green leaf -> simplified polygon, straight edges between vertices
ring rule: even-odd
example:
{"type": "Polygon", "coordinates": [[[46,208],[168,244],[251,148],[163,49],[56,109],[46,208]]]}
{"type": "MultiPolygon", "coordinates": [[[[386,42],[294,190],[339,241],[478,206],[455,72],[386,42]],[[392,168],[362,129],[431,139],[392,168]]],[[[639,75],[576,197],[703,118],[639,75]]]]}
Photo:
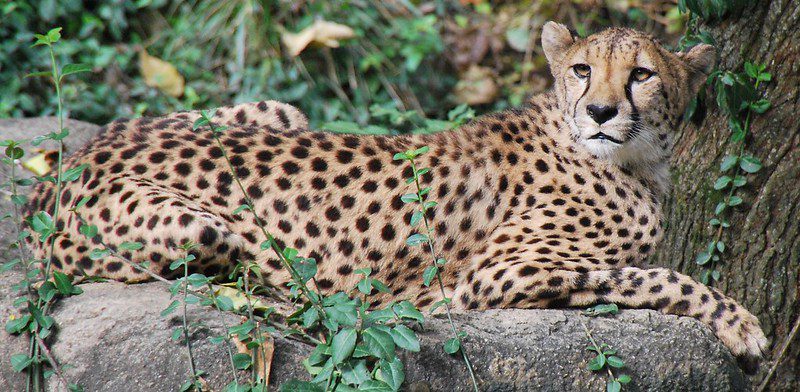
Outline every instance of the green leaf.
{"type": "Polygon", "coordinates": [[[607,392],[620,392],[621,390],[621,384],[619,381],[615,380],[608,380],[607,387],[607,392]]]}
{"type": "Polygon", "coordinates": [[[729,170],[733,167],[735,166],[738,161],[739,157],[737,156],[733,156],[729,155],[725,157],[724,157],[722,162],[720,168],[723,172],[725,172],[729,170]]]}
{"type": "Polygon", "coordinates": [[[420,343],[414,331],[404,325],[401,324],[394,327],[391,331],[391,335],[396,345],[406,350],[414,352],[419,352],[420,348],[420,343]]]}
{"type": "Polygon", "coordinates": [[[21,332],[26,329],[27,329],[28,325],[32,319],[31,315],[26,314],[10,320],[6,323],[5,328],[6,332],[12,334],[16,334],[21,332]]]}
{"type": "Polygon", "coordinates": [[[358,392],[392,392],[394,391],[389,385],[382,381],[374,380],[368,380],[359,386],[358,392]]]}
{"type": "Polygon", "coordinates": [[[428,146],[424,146],[412,151],[414,152],[413,153],[414,157],[416,157],[424,154],[428,152],[429,152],[430,148],[428,146]]]}
{"type": "Polygon", "coordinates": [[[293,263],[293,266],[304,283],[308,282],[312,278],[316,275],[317,271],[317,265],[315,260],[310,258],[305,258],[300,260],[293,263]]]}
{"type": "Polygon", "coordinates": [[[316,384],[306,381],[295,380],[290,380],[282,384],[280,388],[280,392],[324,392],[324,389],[316,384]]]}
{"type": "Polygon", "coordinates": [[[619,311],[618,305],[614,303],[610,303],[608,304],[599,304],[593,307],[589,308],[584,311],[584,314],[591,316],[595,316],[605,314],[609,314],[616,315],[619,311]]]}
{"type": "Polygon", "coordinates": [[[461,346],[461,344],[460,339],[454,337],[449,339],[444,343],[443,347],[444,351],[448,354],[454,354],[460,350],[461,346]]]}
{"type": "Polygon", "coordinates": [[[92,196],[85,196],[79,200],[72,209],[76,210],[80,208],[81,208],[92,199],[92,196]]]}
{"type": "Polygon", "coordinates": [[[40,299],[45,302],[48,302],[53,299],[57,291],[53,282],[47,281],[42,284],[37,291],[40,299]]]}
{"type": "Polygon", "coordinates": [[[98,228],[94,225],[85,225],[85,224],[80,226],[79,231],[82,234],[88,239],[90,239],[96,236],[98,232],[98,228]]]}
{"type": "Polygon", "coordinates": [[[248,205],[244,204],[236,208],[233,212],[234,215],[237,215],[246,210],[250,210],[250,208],[248,205]]]}
{"type": "Polygon", "coordinates": [[[11,364],[13,370],[17,372],[21,372],[27,368],[33,361],[33,358],[28,356],[28,355],[23,353],[19,353],[11,356],[10,360],[11,364]]]}
{"type": "Polygon", "coordinates": [[[429,287],[434,279],[436,278],[438,271],[438,267],[436,266],[429,266],[424,270],[423,275],[423,284],[427,287],[429,287]]]}
{"type": "Polygon", "coordinates": [[[419,201],[419,196],[415,193],[408,193],[410,194],[405,194],[400,197],[402,202],[407,203],[411,203],[419,201]]]}
{"type": "Polygon", "coordinates": [[[368,278],[363,278],[358,282],[356,286],[358,290],[362,293],[366,295],[369,295],[372,290],[372,279],[368,278]]]}
{"type": "Polygon", "coordinates": [[[736,206],[742,204],[743,200],[742,198],[736,195],[732,195],[728,201],[728,205],[731,206],[736,206]]]}
{"type": "Polygon", "coordinates": [[[423,217],[423,213],[420,211],[415,211],[412,215],[410,219],[410,226],[415,227],[416,227],[423,217]]]}
{"type": "Polygon", "coordinates": [[[708,285],[710,281],[711,274],[711,270],[707,269],[706,269],[701,272],[701,276],[700,279],[702,283],[708,285]]]}
{"type": "MultiPolygon", "coordinates": [[[[372,379],[370,372],[366,365],[366,360],[359,360],[341,364],[338,368],[342,374],[342,381],[347,384],[352,385],[360,385],[368,380],[372,379]]],[[[340,390],[341,384],[336,389],[337,392],[340,390]]]]}
{"type": "Polygon", "coordinates": [[[177,300],[173,300],[168,306],[168,307],[161,311],[160,316],[164,317],[172,313],[179,306],[180,302],[177,300]]]}
{"type": "Polygon", "coordinates": [[[119,245],[118,248],[120,250],[134,251],[142,249],[144,245],[142,243],[138,242],[130,242],[126,241],[119,245]]]}
{"type": "Polygon", "coordinates": [[[356,344],[357,334],[356,330],[352,328],[344,328],[333,337],[331,345],[332,356],[334,364],[337,365],[341,363],[351,356],[354,350],[356,344]]]}
{"type": "Polygon", "coordinates": [[[719,215],[726,209],[727,205],[727,203],[723,202],[719,202],[716,206],[714,211],[715,215],[719,215]]]}
{"type": "Polygon", "coordinates": [[[762,164],[758,158],[751,156],[743,156],[739,164],[741,169],[748,173],[756,173],[762,168],[762,164]]]}
{"type": "Polygon", "coordinates": [[[248,320],[240,324],[230,327],[228,331],[230,335],[236,335],[240,341],[247,338],[249,333],[255,328],[255,324],[252,321],[248,320]]]}
{"type": "Polygon", "coordinates": [[[48,39],[51,44],[55,43],[59,41],[61,37],[60,33],[62,29],[61,27],[57,27],[52,29],[48,31],[47,36],[48,39]]]}
{"type": "Polygon", "coordinates": [[[761,99],[751,104],[750,103],[750,108],[755,112],[759,114],[762,114],[768,110],[771,106],[771,103],[767,100],[765,99],[761,99]]]}
{"type": "Polygon", "coordinates": [[[419,245],[428,241],[428,237],[425,235],[418,233],[412,235],[406,240],[406,244],[410,246],[415,246],[419,245]]]}
{"type": "Polygon", "coordinates": [[[378,377],[380,381],[384,381],[394,392],[399,391],[402,385],[405,380],[405,376],[402,362],[399,358],[395,357],[391,361],[383,360],[380,363],[378,377]]]}
{"type": "Polygon", "coordinates": [[[37,72],[29,73],[24,75],[25,78],[46,77],[50,77],[52,76],[52,71],[40,71],[42,72],[37,72]]]}
{"type": "Polygon", "coordinates": [[[100,260],[106,257],[111,253],[109,249],[103,249],[95,248],[90,252],[89,256],[91,260],[100,260]]]}
{"type": "Polygon", "coordinates": [[[725,248],[725,244],[723,241],[719,241],[716,243],[716,247],[719,252],[724,252],[726,247],[725,248]]]}
{"type": "Polygon", "coordinates": [[[232,359],[233,365],[236,369],[240,370],[244,370],[250,367],[252,363],[252,359],[250,355],[243,353],[236,353],[232,359]]]}
{"type": "Polygon", "coordinates": [[[702,252],[697,255],[696,260],[696,264],[700,265],[704,265],[708,263],[709,262],[711,258],[711,254],[707,252],[702,252]]]}
{"type": "Polygon", "coordinates": [[[721,277],[721,275],[720,271],[716,270],[715,270],[711,272],[711,276],[715,281],[719,281],[721,277]]]}
{"type": "Polygon", "coordinates": [[[409,157],[406,153],[402,152],[400,153],[398,153],[394,154],[393,159],[393,160],[397,161],[408,160],[409,158],[409,157]]]}
{"type": "Polygon", "coordinates": [[[624,362],[621,358],[612,355],[607,357],[607,363],[612,367],[616,368],[620,368],[624,367],[624,362]]]}
{"type": "Polygon", "coordinates": [[[368,351],[375,357],[383,359],[392,359],[395,355],[395,344],[388,327],[382,326],[372,326],[363,331],[363,339],[367,346],[368,351]]]}
{"type": "Polygon", "coordinates": [[[617,380],[618,382],[622,384],[627,384],[631,381],[631,377],[629,375],[625,374],[621,375],[617,378],[617,380]]]}
{"type": "Polygon", "coordinates": [[[70,277],[63,273],[58,271],[54,271],[53,274],[55,285],[58,291],[63,295],[76,295],[82,293],[82,289],[73,285],[72,280],[70,277]]]}
{"type": "Polygon", "coordinates": [[[606,363],[606,357],[604,354],[600,353],[591,360],[589,362],[587,365],[587,369],[593,371],[597,371],[602,370],[606,363]]]}
{"type": "Polygon", "coordinates": [[[312,307],[305,311],[302,315],[303,327],[307,329],[312,327],[319,319],[319,312],[316,308],[312,307]]]}
{"type": "Polygon", "coordinates": [[[90,64],[67,64],[62,68],[61,75],[62,79],[65,76],[78,73],[85,72],[91,72],[92,68],[90,64]]]}
{"type": "Polygon", "coordinates": [[[40,241],[43,242],[55,231],[55,226],[51,216],[45,211],[40,211],[32,216],[29,221],[31,226],[32,230],[40,235],[40,241]]]}
{"type": "Polygon", "coordinates": [[[384,293],[390,293],[391,291],[385,284],[380,281],[376,279],[372,279],[371,281],[372,287],[376,289],[378,291],[384,293]]]}
{"type": "Polygon", "coordinates": [[[722,176],[717,179],[713,186],[715,190],[721,190],[725,188],[732,182],[732,178],[728,176],[722,176]]]}
{"type": "Polygon", "coordinates": [[[403,319],[415,321],[421,323],[424,321],[424,316],[410,301],[404,300],[394,305],[392,309],[397,316],[403,319]]]}
{"type": "Polygon", "coordinates": [[[12,203],[18,206],[22,206],[26,204],[28,200],[27,196],[25,195],[12,195],[11,198],[12,203]]]}
{"type": "Polygon", "coordinates": [[[741,187],[747,184],[747,179],[743,176],[736,176],[733,180],[733,185],[736,187],[741,187]]]}
{"type": "Polygon", "coordinates": [[[234,309],[234,305],[232,299],[228,297],[224,296],[218,296],[214,298],[216,299],[215,304],[217,308],[223,311],[231,311],[234,309]]]}
{"type": "Polygon", "coordinates": [[[76,180],[80,177],[84,170],[88,168],[90,164],[82,164],[78,166],[70,169],[62,173],[62,182],[71,182],[76,180]]]}
{"type": "Polygon", "coordinates": [[[756,66],[749,62],[745,62],[745,63],[744,67],[747,75],[754,79],[758,77],[758,73],[759,73],[758,69],[756,66]]]}
{"type": "Polygon", "coordinates": [[[201,117],[198,118],[193,124],[192,129],[195,131],[204,126],[209,125],[210,121],[210,120],[206,115],[205,113],[201,113],[201,117]]]}

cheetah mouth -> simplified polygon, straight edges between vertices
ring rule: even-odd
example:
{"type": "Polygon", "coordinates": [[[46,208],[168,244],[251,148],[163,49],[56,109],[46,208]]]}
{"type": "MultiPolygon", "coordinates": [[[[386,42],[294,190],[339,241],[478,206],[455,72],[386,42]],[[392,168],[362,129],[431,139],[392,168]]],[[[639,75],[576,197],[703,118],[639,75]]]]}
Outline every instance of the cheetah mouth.
{"type": "Polygon", "coordinates": [[[624,143],[620,140],[610,136],[602,132],[599,132],[587,138],[590,140],[603,140],[611,142],[616,144],[620,144],[624,143]]]}

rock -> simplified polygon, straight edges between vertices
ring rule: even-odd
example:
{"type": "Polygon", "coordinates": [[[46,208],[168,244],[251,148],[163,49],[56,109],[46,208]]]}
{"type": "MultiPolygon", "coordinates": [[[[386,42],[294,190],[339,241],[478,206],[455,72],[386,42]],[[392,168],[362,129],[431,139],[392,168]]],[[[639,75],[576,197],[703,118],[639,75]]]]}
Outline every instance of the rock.
{"type": "MultiPolygon", "coordinates": [[[[624,310],[614,317],[588,318],[573,310],[519,310],[511,309],[454,314],[455,321],[469,336],[465,343],[482,390],[491,391],[600,391],[604,390],[607,374],[591,372],[585,368],[592,355],[585,349],[588,343],[581,321],[585,322],[595,339],[615,347],[627,365],[618,374],[629,374],[633,380],[624,390],[645,391],[736,391],[749,389],[748,381],[729,352],[706,327],[693,319],[666,315],[647,310],[624,310]]],[[[83,284],[83,294],[59,301],[53,311],[58,327],[50,342],[54,354],[60,363],[72,365],[64,369],[67,378],[82,385],[86,391],[175,391],[188,378],[186,348],[170,338],[173,328],[181,323],[180,311],[163,318],[159,313],[171,303],[165,284],[158,282],[134,285],[110,282],[83,284]]],[[[412,391],[467,391],[471,388],[465,367],[460,357],[447,355],[442,349],[442,342],[449,337],[449,325],[441,316],[428,316],[420,335],[422,346],[421,353],[403,353],[407,390],[412,391]]],[[[192,335],[197,367],[206,371],[209,384],[217,390],[232,379],[225,345],[213,345],[208,338],[221,333],[224,324],[239,323],[240,317],[204,307],[189,306],[188,322],[201,322],[203,326],[192,335]]],[[[304,378],[302,362],[312,348],[298,341],[277,337],[270,384],[276,386],[293,377],[304,378]]],[[[0,391],[24,390],[25,375],[13,372],[6,358],[27,348],[27,339],[0,332],[0,391]]],[[[31,137],[47,131],[47,120],[1,120],[0,139],[23,136],[31,137]],[[25,132],[11,134],[11,128],[25,132]]],[[[20,314],[11,303],[17,295],[10,286],[19,279],[19,271],[0,275],[0,317],[6,321],[11,314],[20,314]]],[[[97,128],[76,123],[71,126],[75,141],[86,141],[97,128]]],[[[9,241],[9,220],[0,223],[1,242],[0,263],[10,258],[4,247],[9,241]]],[[[0,201],[0,211],[10,207],[4,195],[0,201]]]]}

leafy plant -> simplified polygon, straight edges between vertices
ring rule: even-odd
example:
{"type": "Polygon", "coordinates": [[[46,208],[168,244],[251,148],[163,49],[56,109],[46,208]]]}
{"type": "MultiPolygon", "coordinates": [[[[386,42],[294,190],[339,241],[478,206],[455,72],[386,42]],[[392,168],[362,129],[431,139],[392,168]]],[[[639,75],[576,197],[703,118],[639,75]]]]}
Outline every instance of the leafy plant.
{"type": "Polygon", "coordinates": [[[27,75],[31,77],[46,77],[52,79],[58,102],[58,130],[33,139],[32,144],[37,145],[46,139],[58,142],[56,177],[48,176],[34,180],[17,178],[16,166],[25,154],[18,141],[8,140],[1,142],[6,148],[3,163],[10,166],[11,179],[2,186],[11,188],[13,212],[5,215],[13,218],[17,231],[16,241],[11,245],[18,250],[19,257],[5,264],[2,269],[7,270],[21,264],[24,273],[23,280],[15,285],[18,291],[28,294],[14,302],[16,306],[23,306],[28,313],[11,319],[6,325],[6,331],[13,334],[26,333],[31,337],[28,353],[19,353],[11,356],[12,369],[19,372],[27,370],[29,387],[37,391],[44,389],[43,380],[55,375],[62,386],[76,392],[82,388],[68,381],[50,351],[46,341],[55,327],[55,320],[48,314],[57,298],[81,294],[83,290],[74,286],[71,278],[60,272],[52,270],[52,259],[55,243],[54,237],[60,229],[59,211],[61,203],[61,191],[64,183],[75,181],[86,167],[82,166],[64,170],[63,165],[64,140],[70,133],[64,126],[64,111],[62,99],[62,82],[66,76],[87,71],[88,67],[78,64],[67,64],[59,68],[54,47],[61,39],[60,28],[54,28],[43,34],[35,34],[34,47],[47,46],[52,70],[27,75]],[[33,185],[37,180],[55,183],[55,201],[52,212],[42,211],[35,212],[24,220],[31,232],[24,226],[20,208],[27,203],[27,197],[19,193],[19,186],[33,185]],[[41,241],[47,251],[43,259],[35,259],[26,253],[24,241],[41,241]],[[45,371],[44,366],[48,366],[53,369],[45,371]],[[39,238],[32,238],[34,232],[39,238]]]}
{"type": "MultiPolygon", "coordinates": [[[[625,367],[625,362],[617,355],[617,351],[605,343],[598,344],[583,319],[579,319],[580,322],[590,343],[586,350],[593,352],[595,356],[587,363],[587,369],[594,372],[599,372],[606,370],[608,375],[606,392],[618,392],[622,389],[622,385],[630,383],[631,378],[628,374],[616,375],[614,371],[625,367]]],[[[610,306],[599,305],[593,308],[595,313],[600,309],[602,313],[609,313],[616,314],[616,305],[610,306]]]]}
{"type": "Polygon", "coordinates": [[[395,154],[394,160],[408,162],[412,170],[412,176],[406,179],[406,184],[413,184],[416,191],[402,196],[401,200],[405,203],[416,203],[420,208],[411,215],[409,224],[413,227],[423,224],[423,232],[412,234],[406,241],[407,246],[427,246],[432,259],[431,265],[426,268],[423,274],[423,284],[427,287],[431,285],[435,279],[438,285],[442,298],[431,306],[431,312],[442,306],[444,307],[453,336],[445,342],[443,348],[449,354],[455,354],[460,352],[471,379],[474,390],[478,390],[477,382],[468,356],[463,345],[463,340],[467,334],[458,330],[452,318],[450,307],[452,300],[446,294],[441,276],[442,270],[447,262],[445,258],[438,256],[435,246],[434,232],[431,227],[428,217],[428,212],[436,206],[438,202],[428,199],[428,194],[432,191],[430,187],[422,187],[420,180],[422,176],[430,173],[430,168],[418,168],[415,159],[428,152],[430,148],[426,146],[417,149],[395,154]]]}

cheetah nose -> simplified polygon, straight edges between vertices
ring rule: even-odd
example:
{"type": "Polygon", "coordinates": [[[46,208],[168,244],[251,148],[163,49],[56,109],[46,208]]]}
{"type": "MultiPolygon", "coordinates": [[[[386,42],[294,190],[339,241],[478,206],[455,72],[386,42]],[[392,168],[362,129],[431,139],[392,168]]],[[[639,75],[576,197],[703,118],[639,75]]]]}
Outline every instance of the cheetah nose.
{"type": "Polygon", "coordinates": [[[619,113],[617,107],[605,106],[600,106],[591,104],[586,107],[587,112],[592,119],[600,125],[601,125],[614,117],[619,113]]]}

